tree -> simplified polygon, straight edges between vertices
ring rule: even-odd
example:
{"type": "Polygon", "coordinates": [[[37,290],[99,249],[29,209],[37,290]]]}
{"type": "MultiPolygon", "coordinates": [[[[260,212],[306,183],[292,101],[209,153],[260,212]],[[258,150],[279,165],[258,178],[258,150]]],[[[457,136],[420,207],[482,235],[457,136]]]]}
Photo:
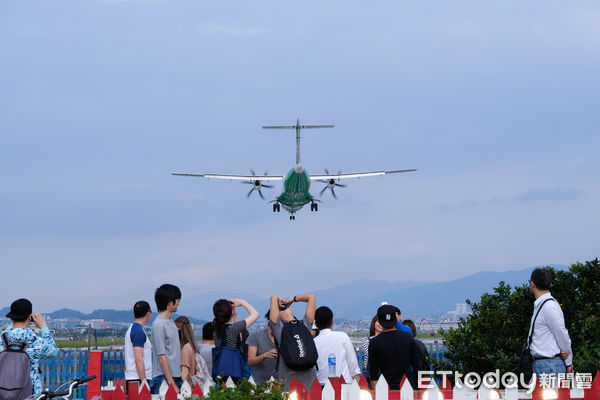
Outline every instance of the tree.
{"type": "MultiPolygon", "coordinates": [[[[467,300],[472,309],[472,314],[460,320],[457,328],[449,330],[446,334],[446,362],[438,364],[437,368],[452,369],[463,373],[474,372],[482,374],[499,369],[501,373],[515,372],[520,352],[526,345],[533,308],[534,298],[526,285],[513,288],[501,281],[491,294],[483,294],[478,304],[467,300]]],[[[572,343],[575,371],[595,373],[598,368],[600,357],[600,292],[598,288],[600,281],[600,265],[598,259],[583,263],[573,264],[568,271],[557,271],[551,268],[554,274],[552,294],[560,303],[565,317],[565,321],[572,343]]]]}

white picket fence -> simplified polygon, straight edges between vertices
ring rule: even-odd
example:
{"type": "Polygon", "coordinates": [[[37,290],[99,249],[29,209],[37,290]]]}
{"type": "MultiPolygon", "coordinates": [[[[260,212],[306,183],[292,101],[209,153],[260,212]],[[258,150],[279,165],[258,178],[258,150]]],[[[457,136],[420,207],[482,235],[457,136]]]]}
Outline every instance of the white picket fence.
{"type": "MultiPolygon", "coordinates": [[[[438,400],[448,399],[459,400],[500,400],[555,399],[566,400],[573,399],[582,399],[595,400],[600,399],[596,390],[570,389],[562,389],[558,392],[552,389],[544,389],[539,386],[531,393],[514,388],[503,390],[492,389],[482,384],[478,389],[470,389],[458,381],[456,387],[451,389],[439,388],[436,384],[425,390],[415,391],[406,379],[402,383],[399,391],[390,391],[385,379],[382,375],[377,383],[374,391],[369,390],[362,379],[361,384],[353,379],[351,383],[341,383],[337,391],[329,380],[319,394],[304,390],[298,385],[292,384],[289,396],[289,400],[438,400]]],[[[152,400],[174,400],[173,391],[170,396],[167,392],[169,388],[165,383],[160,389],[160,395],[152,395],[152,400]]],[[[193,390],[186,381],[176,399],[182,400],[191,397],[193,390]]],[[[211,386],[207,383],[202,389],[202,393],[208,393],[211,386]]],[[[229,378],[226,382],[227,387],[235,387],[234,382],[229,378]]],[[[104,387],[103,390],[114,390],[114,387],[104,387]]],[[[254,385],[254,381],[250,377],[249,381],[254,385]]]]}

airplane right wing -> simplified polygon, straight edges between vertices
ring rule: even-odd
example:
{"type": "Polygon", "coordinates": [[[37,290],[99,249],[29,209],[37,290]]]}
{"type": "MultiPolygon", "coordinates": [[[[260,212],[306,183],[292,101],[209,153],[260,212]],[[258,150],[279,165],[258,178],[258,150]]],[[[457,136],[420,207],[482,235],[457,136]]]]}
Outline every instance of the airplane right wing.
{"type": "Polygon", "coordinates": [[[358,178],[376,176],[380,176],[389,174],[400,173],[413,172],[418,170],[416,169],[403,169],[399,170],[386,170],[366,172],[350,173],[327,174],[317,175],[310,175],[310,180],[324,180],[333,179],[337,180],[341,179],[358,178]]]}

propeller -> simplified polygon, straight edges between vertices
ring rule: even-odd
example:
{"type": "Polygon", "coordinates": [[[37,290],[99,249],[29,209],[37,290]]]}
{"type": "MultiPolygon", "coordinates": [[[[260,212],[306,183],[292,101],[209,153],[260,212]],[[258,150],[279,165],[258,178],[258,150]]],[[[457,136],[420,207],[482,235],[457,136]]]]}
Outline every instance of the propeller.
{"type": "MultiPolygon", "coordinates": [[[[339,177],[337,181],[333,178],[331,178],[327,180],[323,179],[318,180],[319,182],[324,183],[326,184],[320,192],[320,196],[322,196],[324,192],[328,189],[330,189],[332,194],[335,199],[337,199],[337,196],[334,190],[335,187],[347,187],[345,186],[347,185],[338,183],[339,181],[339,177]]],[[[326,175],[330,175],[328,169],[324,169],[326,175]]],[[[341,171],[338,171],[338,175],[341,174],[341,171]]]]}
{"type": "MultiPolygon", "coordinates": [[[[248,192],[246,197],[249,198],[253,191],[257,191],[259,195],[263,201],[265,199],[263,195],[261,190],[263,187],[267,188],[271,188],[274,186],[272,185],[262,184],[261,180],[259,179],[253,179],[255,180],[248,181],[244,181],[241,183],[253,185],[252,186],[252,187],[249,192],[248,192]]],[[[257,176],[254,170],[251,169],[250,171],[253,176],[257,176]]],[[[268,172],[265,171],[264,176],[268,176],[268,172]]]]}

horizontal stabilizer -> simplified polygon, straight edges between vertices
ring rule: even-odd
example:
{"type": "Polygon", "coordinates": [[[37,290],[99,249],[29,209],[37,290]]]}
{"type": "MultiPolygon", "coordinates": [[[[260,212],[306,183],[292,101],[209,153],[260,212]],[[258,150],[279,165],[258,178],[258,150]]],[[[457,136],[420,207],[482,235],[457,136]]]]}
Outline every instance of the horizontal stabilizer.
{"type": "Polygon", "coordinates": [[[264,126],[261,128],[266,129],[298,129],[296,128],[305,129],[309,129],[328,128],[332,128],[335,126],[333,125],[295,125],[291,126],[264,126]]]}

